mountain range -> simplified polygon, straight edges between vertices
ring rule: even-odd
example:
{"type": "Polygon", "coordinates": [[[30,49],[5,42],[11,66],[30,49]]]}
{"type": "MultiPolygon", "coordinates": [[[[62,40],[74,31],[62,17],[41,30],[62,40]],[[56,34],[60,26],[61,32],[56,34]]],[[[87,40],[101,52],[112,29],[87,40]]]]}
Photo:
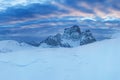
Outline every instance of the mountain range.
{"type": "Polygon", "coordinates": [[[65,28],[64,30],[64,33],[62,34],[59,33],[53,36],[50,36],[46,38],[46,39],[41,42],[40,41],[40,46],[45,47],[73,47],[83,45],[90,43],[97,41],[96,40],[93,36],[90,30],[86,30],[83,32],[81,31],[78,25],[75,25],[69,28],[65,28]]]}

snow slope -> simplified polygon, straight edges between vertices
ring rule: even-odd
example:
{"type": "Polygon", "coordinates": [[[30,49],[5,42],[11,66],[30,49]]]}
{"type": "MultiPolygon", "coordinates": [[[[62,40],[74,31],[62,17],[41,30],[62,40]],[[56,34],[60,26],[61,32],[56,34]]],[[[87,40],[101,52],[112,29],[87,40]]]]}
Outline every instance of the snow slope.
{"type": "Polygon", "coordinates": [[[119,42],[120,44],[120,38],[115,39],[107,40],[106,40],[86,45],[80,47],[72,48],[36,48],[30,47],[32,48],[26,49],[18,50],[6,53],[0,53],[0,80],[120,80],[120,47],[119,42]]]}
{"type": "Polygon", "coordinates": [[[16,51],[27,49],[31,48],[33,47],[25,43],[20,43],[16,41],[12,40],[2,40],[4,41],[0,41],[0,53],[6,53],[16,51]]]}

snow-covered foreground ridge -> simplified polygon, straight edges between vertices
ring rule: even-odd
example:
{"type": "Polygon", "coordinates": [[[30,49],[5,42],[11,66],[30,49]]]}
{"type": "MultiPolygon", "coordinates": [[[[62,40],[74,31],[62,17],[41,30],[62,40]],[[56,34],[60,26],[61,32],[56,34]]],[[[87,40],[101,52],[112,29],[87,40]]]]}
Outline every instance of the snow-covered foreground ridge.
{"type": "Polygon", "coordinates": [[[25,43],[20,43],[16,41],[12,40],[2,40],[4,41],[0,41],[0,53],[7,53],[15,51],[26,50],[31,49],[29,48],[33,48],[33,46],[31,46],[25,43]]]}
{"type": "MultiPolygon", "coordinates": [[[[17,50],[5,53],[3,52],[0,53],[0,80],[120,80],[120,47],[119,42],[120,44],[120,38],[116,38],[118,39],[105,40],[100,42],[97,42],[79,47],[73,48],[36,48],[32,47],[24,46],[25,47],[20,49],[22,50],[17,50]],[[23,49],[26,47],[29,48],[27,49],[23,49]]],[[[11,49],[16,49],[18,47],[13,47],[15,44],[11,46],[13,48],[11,49]]],[[[1,41],[0,44],[1,46],[1,41]]]]}

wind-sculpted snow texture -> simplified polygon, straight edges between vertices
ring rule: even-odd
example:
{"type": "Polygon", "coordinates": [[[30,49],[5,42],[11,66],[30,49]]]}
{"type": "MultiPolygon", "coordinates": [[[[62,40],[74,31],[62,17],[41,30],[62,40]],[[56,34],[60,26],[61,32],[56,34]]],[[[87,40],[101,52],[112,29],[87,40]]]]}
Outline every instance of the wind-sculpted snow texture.
{"type": "Polygon", "coordinates": [[[119,42],[120,44],[120,38],[116,38],[118,39],[112,39],[100,41],[86,45],[78,47],[72,48],[46,48],[34,47],[30,47],[30,45],[26,46],[23,46],[19,47],[19,44],[13,41],[7,41],[1,42],[0,40],[0,45],[1,47],[3,43],[7,45],[6,47],[4,45],[4,48],[10,49],[11,50],[12,49],[12,53],[11,51],[6,53],[2,52],[0,52],[0,80],[120,80],[120,61],[120,47],[119,42]],[[12,48],[11,48],[7,47],[11,45],[12,48]]]}
{"type": "Polygon", "coordinates": [[[40,46],[45,47],[73,47],[83,45],[94,42],[97,40],[95,39],[90,31],[91,30],[87,30],[83,32],[81,32],[81,31],[79,27],[80,26],[75,25],[69,28],[65,28],[64,30],[64,33],[63,34],[59,34],[59,33],[54,36],[50,36],[46,39],[41,42],[40,46]]]}

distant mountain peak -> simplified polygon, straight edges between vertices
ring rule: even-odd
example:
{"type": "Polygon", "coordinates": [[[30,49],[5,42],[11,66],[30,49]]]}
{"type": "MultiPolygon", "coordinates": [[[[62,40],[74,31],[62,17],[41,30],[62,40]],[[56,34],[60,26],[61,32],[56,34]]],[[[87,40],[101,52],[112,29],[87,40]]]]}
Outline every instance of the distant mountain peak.
{"type": "Polygon", "coordinates": [[[66,28],[64,29],[63,38],[68,39],[79,39],[80,37],[81,31],[79,27],[80,26],[75,25],[69,28],[66,28]]]}
{"type": "Polygon", "coordinates": [[[75,25],[69,28],[66,28],[64,29],[64,33],[62,34],[59,33],[54,36],[50,36],[48,37],[40,43],[40,46],[43,47],[73,47],[83,45],[90,43],[97,41],[96,40],[93,36],[90,30],[86,30],[85,32],[81,32],[81,30],[78,25],[75,25]]]}

